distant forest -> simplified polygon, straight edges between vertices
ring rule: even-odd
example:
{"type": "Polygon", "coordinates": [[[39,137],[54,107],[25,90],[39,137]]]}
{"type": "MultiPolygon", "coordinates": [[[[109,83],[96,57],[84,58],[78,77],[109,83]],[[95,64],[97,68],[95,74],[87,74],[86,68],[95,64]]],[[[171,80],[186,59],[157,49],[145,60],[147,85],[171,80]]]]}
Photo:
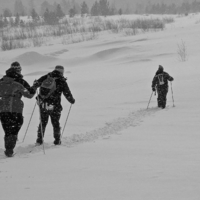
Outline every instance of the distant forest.
{"type": "Polygon", "coordinates": [[[10,0],[0,0],[1,7],[0,12],[1,17],[22,16],[28,15],[30,16],[34,14],[37,15],[43,16],[47,10],[50,12],[55,12],[58,7],[64,15],[68,14],[71,16],[78,14],[90,14],[94,16],[98,16],[103,15],[103,16],[120,14],[184,14],[191,13],[200,12],[200,1],[196,0],[190,1],[192,0],[185,1],[177,0],[175,4],[170,0],[165,3],[157,3],[160,2],[155,0],[150,1],[140,0],[142,1],[132,0],[133,1],[128,0],[124,0],[122,5],[122,0],[97,0],[95,1],[91,0],[87,0],[80,2],[75,1],[77,0],[60,0],[60,2],[53,0],[37,1],[39,0],[14,0],[16,1],[10,0]]]}

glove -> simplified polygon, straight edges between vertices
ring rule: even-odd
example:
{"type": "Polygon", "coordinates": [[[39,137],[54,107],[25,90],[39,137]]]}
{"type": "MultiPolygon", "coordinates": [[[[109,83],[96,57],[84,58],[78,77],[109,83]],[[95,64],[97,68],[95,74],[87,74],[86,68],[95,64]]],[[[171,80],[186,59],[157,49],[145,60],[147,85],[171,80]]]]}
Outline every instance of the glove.
{"type": "Polygon", "coordinates": [[[155,92],[157,90],[154,88],[152,88],[152,91],[155,92]]]}
{"type": "Polygon", "coordinates": [[[69,100],[70,103],[73,104],[75,103],[75,100],[72,96],[69,100]]]}
{"type": "Polygon", "coordinates": [[[36,80],[34,80],[33,85],[38,84],[38,81],[36,80]]]}
{"type": "Polygon", "coordinates": [[[35,87],[31,87],[29,91],[31,92],[29,93],[35,95],[36,91],[36,88],[35,87]]]}
{"type": "Polygon", "coordinates": [[[38,81],[36,79],[33,83],[32,89],[33,87],[36,91],[37,89],[40,85],[38,81]]]}
{"type": "Polygon", "coordinates": [[[42,99],[38,96],[36,96],[36,99],[37,105],[41,105],[43,103],[42,99]]]}

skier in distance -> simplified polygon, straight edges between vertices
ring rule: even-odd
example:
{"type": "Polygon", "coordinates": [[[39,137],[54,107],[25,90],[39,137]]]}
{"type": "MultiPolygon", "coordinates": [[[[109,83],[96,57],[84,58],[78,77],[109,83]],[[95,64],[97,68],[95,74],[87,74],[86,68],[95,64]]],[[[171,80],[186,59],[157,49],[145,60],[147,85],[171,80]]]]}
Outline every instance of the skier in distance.
{"type": "Polygon", "coordinates": [[[166,107],[167,98],[168,88],[168,81],[173,81],[174,79],[169,74],[165,72],[163,66],[159,65],[159,66],[158,70],[157,70],[152,82],[152,91],[156,92],[155,91],[157,90],[158,96],[157,100],[158,106],[159,107],[163,109],[166,107]]]}

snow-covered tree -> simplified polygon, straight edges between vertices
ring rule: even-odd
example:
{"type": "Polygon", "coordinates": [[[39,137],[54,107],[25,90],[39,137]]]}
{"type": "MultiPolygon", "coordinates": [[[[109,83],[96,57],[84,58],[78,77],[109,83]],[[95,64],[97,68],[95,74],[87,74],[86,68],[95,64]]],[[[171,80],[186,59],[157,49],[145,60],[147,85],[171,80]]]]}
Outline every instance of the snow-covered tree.
{"type": "Polygon", "coordinates": [[[25,9],[23,3],[22,4],[21,0],[16,0],[14,6],[14,15],[17,15],[17,12],[20,16],[24,16],[25,14],[25,9]]]}
{"type": "Polygon", "coordinates": [[[100,0],[99,2],[99,6],[101,15],[105,16],[109,15],[109,2],[106,0],[100,0]]]}
{"type": "Polygon", "coordinates": [[[29,5],[28,3],[29,10],[29,14],[30,16],[33,9],[35,10],[35,5],[34,0],[29,0],[29,5]]]}
{"type": "Polygon", "coordinates": [[[6,8],[3,13],[3,16],[6,17],[11,17],[12,16],[12,12],[7,8],[6,8]]]}
{"type": "Polygon", "coordinates": [[[20,16],[17,12],[15,19],[15,23],[14,21],[15,26],[18,26],[20,22],[20,16]]]}
{"type": "Polygon", "coordinates": [[[96,0],[95,2],[91,8],[91,14],[92,16],[96,16],[100,15],[100,7],[98,2],[96,0]]]}
{"type": "Polygon", "coordinates": [[[122,13],[122,8],[120,8],[118,12],[119,15],[122,15],[123,11],[122,13]]]}
{"type": "Polygon", "coordinates": [[[81,14],[84,15],[85,14],[89,14],[89,10],[88,6],[85,1],[81,4],[81,14]]]}
{"type": "Polygon", "coordinates": [[[48,8],[48,11],[51,11],[52,7],[47,1],[45,1],[41,4],[40,13],[42,17],[48,8]]]}
{"type": "Polygon", "coordinates": [[[76,15],[76,11],[75,7],[71,8],[69,11],[69,15],[70,17],[74,17],[76,15]]]}
{"type": "Polygon", "coordinates": [[[36,21],[39,17],[37,13],[34,8],[33,8],[31,12],[31,16],[34,21],[36,21]]]}
{"type": "Polygon", "coordinates": [[[55,10],[56,15],[59,19],[63,18],[65,15],[61,8],[60,4],[58,4],[56,8],[56,12],[55,10]]]}
{"type": "Polygon", "coordinates": [[[63,0],[62,0],[60,4],[62,9],[65,14],[67,14],[69,12],[71,5],[69,1],[63,0]]]}

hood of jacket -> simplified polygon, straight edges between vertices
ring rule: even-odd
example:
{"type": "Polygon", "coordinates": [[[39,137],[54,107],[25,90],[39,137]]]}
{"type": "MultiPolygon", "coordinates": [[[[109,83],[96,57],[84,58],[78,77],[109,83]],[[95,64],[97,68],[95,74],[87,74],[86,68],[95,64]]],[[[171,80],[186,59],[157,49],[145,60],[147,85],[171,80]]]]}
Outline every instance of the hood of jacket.
{"type": "Polygon", "coordinates": [[[65,79],[66,81],[66,79],[59,71],[55,70],[51,72],[48,74],[52,77],[56,78],[65,79]]]}
{"type": "Polygon", "coordinates": [[[158,69],[156,73],[156,75],[158,75],[164,73],[164,70],[162,69],[158,69]]]}
{"type": "Polygon", "coordinates": [[[24,76],[16,72],[17,71],[13,68],[8,68],[10,69],[6,70],[6,76],[14,79],[22,79],[23,77],[24,76]]]}

